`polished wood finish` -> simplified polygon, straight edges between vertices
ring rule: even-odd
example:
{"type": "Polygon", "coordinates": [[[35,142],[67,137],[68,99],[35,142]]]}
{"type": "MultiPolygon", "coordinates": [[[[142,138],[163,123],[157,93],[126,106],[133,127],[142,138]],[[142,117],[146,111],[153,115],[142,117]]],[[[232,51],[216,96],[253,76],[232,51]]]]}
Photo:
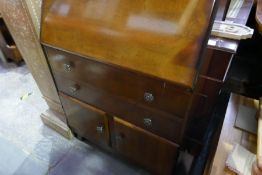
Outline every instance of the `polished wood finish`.
{"type": "MultiPolygon", "coordinates": [[[[83,106],[76,111],[88,110],[85,105],[98,109],[113,117],[109,117],[109,126],[112,149],[156,174],[170,174],[174,166],[178,145],[186,150],[190,150],[185,143],[187,139],[201,145],[209,122],[211,118],[211,114],[233,56],[238,46],[238,42],[219,38],[210,37],[216,44],[205,49],[208,27],[212,22],[210,18],[214,1],[208,0],[195,0],[167,1],[163,2],[144,0],[129,1],[125,0],[121,1],[114,0],[102,1],[45,0],[43,4],[42,27],[41,39],[44,46],[53,75],[59,92],[69,97],[69,103],[77,102],[83,106]],[[203,55],[201,61],[199,55],[203,55]]],[[[219,13],[216,18],[227,19],[226,12],[229,4],[227,0],[223,0],[219,8],[219,13]]],[[[80,122],[86,118],[82,116],[75,121],[80,122]]],[[[84,132],[84,128],[79,127],[78,133],[84,132]]],[[[238,15],[236,20],[242,19],[238,15]]],[[[199,154],[195,150],[194,155],[199,154]]]]}
{"type": "Polygon", "coordinates": [[[256,19],[258,27],[259,32],[261,32],[262,34],[262,0],[257,0],[257,4],[256,15],[256,19]]]}
{"type": "Polygon", "coordinates": [[[87,104],[83,103],[80,101],[63,94],[60,94],[61,101],[65,110],[66,116],[67,116],[67,120],[69,125],[73,131],[78,133],[80,136],[90,140],[96,143],[104,146],[108,146],[109,144],[109,136],[108,121],[106,113],[100,110],[90,106],[87,104]]]}
{"type": "Polygon", "coordinates": [[[69,0],[46,0],[43,7],[44,10],[41,42],[57,47],[87,56],[93,59],[122,67],[166,80],[188,87],[192,87],[195,79],[199,61],[200,51],[205,45],[205,37],[209,25],[214,2],[213,0],[190,0],[171,1],[166,0],[165,2],[144,0],[129,1],[127,0],[122,1],[114,0],[103,1],[69,0]],[[197,13],[198,17],[194,17],[197,13]]]}
{"type": "Polygon", "coordinates": [[[59,50],[45,47],[52,70],[56,73],[58,73],[72,80],[80,81],[98,89],[103,89],[103,91],[116,96],[125,98],[135,103],[139,103],[147,106],[157,108],[175,115],[182,117],[185,115],[190,99],[190,94],[186,92],[186,90],[160,80],[156,80],[152,78],[143,76],[127,71],[123,69],[119,69],[107,65],[102,63],[94,62],[94,61],[59,50]],[[150,102],[146,101],[144,98],[145,93],[150,93],[154,96],[154,100],[150,102]],[[64,66],[70,66],[70,70],[69,70],[64,66]]]}
{"type": "Polygon", "coordinates": [[[165,112],[150,108],[130,102],[126,101],[125,99],[114,96],[112,94],[106,93],[101,90],[80,82],[73,81],[65,78],[58,74],[54,74],[56,81],[58,85],[58,89],[62,92],[79,99],[91,105],[103,110],[112,115],[118,116],[143,128],[152,132],[175,142],[180,143],[181,141],[183,130],[183,120],[178,117],[168,114],[165,112]],[[70,88],[74,86],[78,88],[76,92],[71,92],[70,88]],[[145,124],[145,119],[151,119],[151,125],[145,124]]]}
{"type": "Polygon", "coordinates": [[[116,142],[115,149],[121,154],[135,162],[141,165],[152,172],[156,174],[162,175],[166,175],[171,174],[173,166],[177,152],[177,145],[175,144],[139,128],[132,124],[118,118],[114,117],[114,129],[116,142]]]}

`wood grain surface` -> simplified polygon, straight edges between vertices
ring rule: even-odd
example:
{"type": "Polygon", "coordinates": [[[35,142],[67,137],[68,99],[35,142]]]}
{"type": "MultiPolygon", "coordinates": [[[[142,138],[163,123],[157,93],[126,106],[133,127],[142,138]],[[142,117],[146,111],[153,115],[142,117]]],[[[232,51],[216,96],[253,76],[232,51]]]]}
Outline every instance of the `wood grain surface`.
{"type": "Polygon", "coordinates": [[[148,106],[160,109],[168,113],[176,115],[180,117],[184,117],[191,97],[189,92],[188,94],[185,89],[177,87],[173,84],[158,80],[138,74],[130,72],[124,69],[116,69],[115,67],[101,63],[72,54],[55,49],[47,47],[45,47],[48,57],[49,62],[52,68],[54,74],[59,74],[69,79],[82,82],[106,92],[109,94],[125,98],[142,104],[148,106]],[[148,102],[144,100],[144,93],[150,93],[154,96],[154,100],[152,102],[148,102]],[[65,70],[65,65],[69,65],[71,71],[65,70]]]}
{"type": "Polygon", "coordinates": [[[177,145],[164,139],[139,128],[132,124],[118,118],[114,117],[114,130],[116,137],[116,141],[115,148],[117,152],[137,163],[141,165],[152,172],[157,175],[170,175],[173,169],[173,164],[175,160],[177,152],[177,145]]]}
{"type": "Polygon", "coordinates": [[[181,0],[177,1],[167,0],[162,1],[140,0],[135,0],[131,1],[127,0],[90,1],[82,0],[44,0],[43,5],[42,29],[41,38],[42,42],[57,47],[87,56],[100,61],[120,66],[135,71],[141,72],[156,77],[162,78],[191,88],[196,75],[196,68],[199,62],[200,51],[205,45],[204,40],[209,26],[214,2],[213,0],[181,0]]]}
{"type": "Polygon", "coordinates": [[[105,112],[95,108],[76,99],[74,99],[66,95],[61,93],[60,98],[66,113],[68,123],[74,132],[77,132],[80,136],[90,140],[97,144],[99,144],[102,146],[109,146],[109,135],[108,120],[107,116],[105,112]]]}

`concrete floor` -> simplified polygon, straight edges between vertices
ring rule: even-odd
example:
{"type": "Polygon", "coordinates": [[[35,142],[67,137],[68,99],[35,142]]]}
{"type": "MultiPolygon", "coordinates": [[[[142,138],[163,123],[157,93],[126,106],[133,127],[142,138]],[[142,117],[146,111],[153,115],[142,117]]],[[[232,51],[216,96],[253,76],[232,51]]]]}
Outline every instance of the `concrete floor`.
{"type": "Polygon", "coordinates": [[[6,64],[0,63],[0,174],[3,175],[100,175],[105,174],[118,175],[132,175],[147,174],[143,170],[130,166],[115,158],[87,144],[81,142],[76,139],[68,140],[47,127],[42,122],[39,115],[48,107],[45,102],[41,97],[41,94],[32,76],[25,65],[17,67],[15,64],[9,63],[6,64]]]}

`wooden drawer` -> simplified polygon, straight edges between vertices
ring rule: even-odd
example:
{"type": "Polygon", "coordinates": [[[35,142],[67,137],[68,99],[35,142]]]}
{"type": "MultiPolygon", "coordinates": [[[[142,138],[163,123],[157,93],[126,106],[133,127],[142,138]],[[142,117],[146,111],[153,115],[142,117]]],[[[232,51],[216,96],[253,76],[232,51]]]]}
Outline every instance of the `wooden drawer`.
{"type": "Polygon", "coordinates": [[[124,156],[141,165],[155,174],[164,175],[168,175],[172,173],[174,163],[176,159],[177,149],[178,145],[175,144],[155,135],[148,132],[118,118],[114,117],[114,127],[115,139],[113,140],[114,146],[117,152],[124,156]]]}
{"type": "Polygon", "coordinates": [[[51,66],[54,73],[59,73],[68,78],[74,80],[80,81],[102,90],[110,94],[121,97],[125,98],[132,101],[165,111],[178,116],[182,117],[185,115],[190,99],[191,95],[188,93],[186,93],[184,88],[176,86],[170,83],[167,83],[158,79],[154,78],[147,77],[141,74],[135,73],[98,62],[62,51],[57,50],[52,48],[45,47],[47,52],[49,61],[51,66]]]}
{"type": "Polygon", "coordinates": [[[160,136],[170,140],[177,143],[180,143],[183,131],[183,120],[174,116],[167,114],[162,111],[156,110],[149,108],[144,107],[140,105],[136,105],[134,110],[131,115],[126,115],[118,116],[118,117],[149,131],[160,136]]]}
{"type": "Polygon", "coordinates": [[[105,146],[109,145],[109,137],[108,120],[105,112],[102,111],[88,105],[70,97],[60,93],[60,98],[65,111],[68,123],[68,124],[72,129],[74,131],[81,136],[87,139],[92,141],[97,144],[105,146]]]}
{"type": "Polygon", "coordinates": [[[183,119],[179,118],[175,116],[162,111],[157,110],[141,105],[133,103],[124,99],[113,96],[107,93],[88,85],[81,82],[72,81],[61,76],[55,74],[55,78],[58,85],[59,91],[79,99],[91,105],[103,110],[112,115],[114,115],[124,119],[136,125],[156,134],[171,140],[175,142],[180,142],[183,126],[183,119]],[[72,92],[72,88],[76,88],[75,92],[72,92]]]}

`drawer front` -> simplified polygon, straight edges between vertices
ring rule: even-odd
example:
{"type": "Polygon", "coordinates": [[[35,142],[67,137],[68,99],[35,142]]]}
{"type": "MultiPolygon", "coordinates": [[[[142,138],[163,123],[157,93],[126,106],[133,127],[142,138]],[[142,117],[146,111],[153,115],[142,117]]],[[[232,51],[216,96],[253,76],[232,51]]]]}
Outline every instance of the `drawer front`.
{"type": "Polygon", "coordinates": [[[70,97],[63,94],[60,94],[60,98],[66,114],[67,120],[69,125],[72,129],[74,131],[81,136],[96,143],[97,144],[105,146],[109,145],[109,137],[108,120],[106,114],[102,111],[90,106],[70,97]]]}
{"type": "Polygon", "coordinates": [[[57,72],[70,79],[79,81],[84,82],[104,91],[110,94],[128,99],[138,103],[157,108],[182,117],[185,115],[190,98],[190,94],[186,93],[184,89],[176,87],[175,89],[173,85],[168,84],[163,81],[153,78],[146,77],[142,75],[130,72],[125,70],[101,63],[94,61],[78,56],[54,49],[46,47],[47,52],[49,61],[52,68],[53,72],[57,72]]]}
{"type": "Polygon", "coordinates": [[[148,132],[133,125],[118,118],[114,117],[114,126],[115,140],[113,141],[115,150],[122,155],[141,165],[147,169],[155,174],[168,175],[172,173],[174,163],[176,159],[177,145],[170,142],[162,138],[148,132]]]}
{"type": "Polygon", "coordinates": [[[148,108],[145,107],[140,105],[136,105],[134,110],[131,115],[116,116],[123,119],[142,128],[160,136],[170,140],[176,143],[180,143],[182,134],[183,132],[183,120],[174,116],[169,115],[161,111],[148,108]]]}
{"type": "Polygon", "coordinates": [[[171,140],[175,142],[180,142],[180,138],[182,133],[183,124],[183,120],[173,115],[168,114],[162,111],[157,110],[141,105],[130,102],[124,99],[113,96],[100,90],[88,85],[81,82],[76,82],[69,79],[64,78],[55,74],[55,78],[58,85],[59,91],[63,92],[69,95],[79,99],[89,104],[105,111],[111,114],[122,118],[136,125],[156,134],[171,140]]]}

